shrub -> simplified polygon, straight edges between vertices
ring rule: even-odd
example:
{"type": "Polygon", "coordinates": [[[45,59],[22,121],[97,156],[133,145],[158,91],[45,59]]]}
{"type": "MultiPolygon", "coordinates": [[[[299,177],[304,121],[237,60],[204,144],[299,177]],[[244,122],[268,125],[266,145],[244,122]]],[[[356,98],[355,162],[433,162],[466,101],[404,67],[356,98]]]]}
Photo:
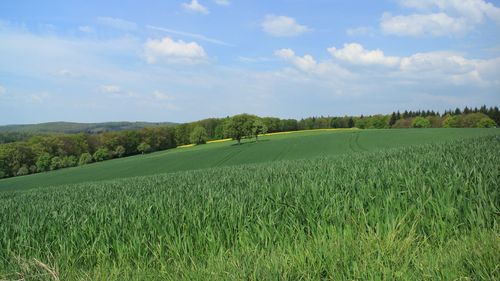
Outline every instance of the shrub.
{"type": "Polygon", "coordinates": [[[50,170],[51,164],[51,158],[49,153],[43,153],[43,154],[39,156],[36,162],[37,171],[42,172],[50,170]]]}
{"type": "Polygon", "coordinates": [[[478,122],[477,127],[480,128],[493,128],[497,126],[497,123],[496,125],[495,121],[488,117],[489,118],[483,118],[478,122]]]}
{"type": "Polygon", "coordinates": [[[454,128],[458,127],[458,121],[456,116],[447,115],[444,120],[443,123],[443,127],[446,128],[454,128]]]}
{"type": "Polygon", "coordinates": [[[61,163],[62,165],[60,166],[65,167],[72,167],[77,165],[77,158],[74,156],[67,156],[63,158],[62,157],[61,163]]]}
{"type": "Polygon", "coordinates": [[[119,158],[124,156],[126,152],[126,150],[122,145],[118,145],[115,150],[114,153],[115,156],[119,157],[119,158]]]}
{"type": "Polygon", "coordinates": [[[56,156],[51,159],[50,170],[55,170],[61,168],[63,165],[61,158],[58,156],[56,156]]]}
{"type": "Polygon", "coordinates": [[[25,165],[24,165],[17,171],[16,175],[19,176],[27,175],[29,174],[29,170],[27,166],[25,165]]]}
{"type": "Polygon", "coordinates": [[[151,152],[152,150],[151,146],[148,143],[142,142],[137,148],[138,151],[143,154],[151,152]]]}
{"type": "Polygon", "coordinates": [[[427,118],[421,117],[417,117],[413,120],[412,125],[412,127],[415,128],[427,128],[431,127],[431,123],[427,118]]]}
{"type": "Polygon", "coordinates": [[[93,159],[90,153],[82,153],[80,157],[78,163],[79,166],[92,163],[93,159]]]}
{"type": "Polygon", "coordinates": [[[106,148],[100,148],[94,153],[93,157],[96,162],[97,160],[97,162],[106,160],[110,158],[110,154],[108,149],[106,148]]]}

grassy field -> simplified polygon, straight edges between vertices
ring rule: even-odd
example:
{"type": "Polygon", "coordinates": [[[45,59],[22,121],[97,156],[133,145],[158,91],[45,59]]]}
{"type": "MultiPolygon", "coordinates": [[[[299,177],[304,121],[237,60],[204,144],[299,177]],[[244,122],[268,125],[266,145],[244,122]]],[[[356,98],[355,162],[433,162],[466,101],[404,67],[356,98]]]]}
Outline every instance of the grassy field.
{"type": "MultiPolygon", "coordinates": [[[[498,135],[469,138],[487,131],[455,131],[457,140],[382,150],[377,148],[397,146],[414,142],[445,140],[443,131],[418,131],[408,130],[295,136],[299,145],[307,139],[312,154],[321,155],[321,150],[338,137],[347,143],[333,142],[345,149],[363,151],[336,156],[241,165],[98,182],[93,182],[0,193],[0,279],[15,280],[111,280],[500,280],[500,229],[499,218],[500,196],[500,141],[498,135]],[[372,146],[363,138],[368,136],[381,136],[372,146]]],[[[302,158],[306,153],[297,148],[284,149],[276,154],[270,146],[263,150],[261,156],[272,161],[277,155],[290,158],[302,158]]],[[[264,147],[280,142],[293,146],[293,139],[284,139],[240,146],[240,156],[258,145],[264,147]]],[[[145,156],[150,159],[176,157],[186,153],[208,153],[209,149],[199,147],[190,151],[145,156]]],[[[212,150],[222,152],[233,148],[221,143],[212,150]]],[[[340,150],[329,149],[328,154],[340,154],[340,150]]]]}
{"type": "Polygon", "coordinates": [[[175,149],[146,155],[142,155],[107,161],[80,167],[66,169],[45,173],[0,180],[0,191],[28,189],[40,186],[46,186],[86,182],[147,175],[241,164],[257,163],[281,160],[289,160],[337,155],[356,152],[362,152],[420,144],[433,143],[456,139],[475,137],[485,135],[500,134],[500,130],[490,129],[390,129],[392,130],[318,131],[310,131],[261,137],[261,141],[257,143],[246,140],[242,146],[236,146],[234,142],[225,142],[208,144],[195,147],[175,149]]]}

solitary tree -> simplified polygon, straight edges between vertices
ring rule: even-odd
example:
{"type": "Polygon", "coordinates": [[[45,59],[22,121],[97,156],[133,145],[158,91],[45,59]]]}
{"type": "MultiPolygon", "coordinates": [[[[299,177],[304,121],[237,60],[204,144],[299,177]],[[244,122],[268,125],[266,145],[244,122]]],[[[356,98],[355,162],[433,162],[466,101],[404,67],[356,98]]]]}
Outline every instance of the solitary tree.
{"type": "Polygon", "coordinates": [[[206,143],[207,139],[207,133],[205,128],[201,126],[197,126],[199,127],[195,127],[190,136],[190,139],[191,143],[197,144],[197,145],[206,143]]]}
{"type": "Polygon", "coordinates": [[[236,115],[230,118],[226,124],[225,132],[226,136],[230,137],[237,140],[238,144],[241,144],[241,139],[246,136],[253,135],[251,130],[253,122],[254,117],[250,115],[246,114],[239,114],[241,115],[236,115]]]}
{"type": "Polygon", "coordinates": [[[258,141],[258,135],[260,134],[264,134],[266,133],[268,129],[266,125],[264,124],[260,118],[256,118],[253,123],[252,126],[252,132],[255,137],[257,143],[258,141]]]}

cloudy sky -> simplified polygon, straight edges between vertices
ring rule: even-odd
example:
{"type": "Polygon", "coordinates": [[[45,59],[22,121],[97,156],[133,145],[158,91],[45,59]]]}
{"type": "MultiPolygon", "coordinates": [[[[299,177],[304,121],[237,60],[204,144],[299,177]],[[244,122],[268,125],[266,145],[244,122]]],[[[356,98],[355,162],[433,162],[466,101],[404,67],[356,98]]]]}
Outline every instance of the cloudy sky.
{"type": "Polygon", "coordinates": [[[129,120],[186,122],[209,117],[221,117],[244,112],[267,116],[299,118],[316,115],[349,115],[388,113],[394,110],[417,109],[443,110],[456,107],[500,104],[500,0],[396,0],[374,1],[288,0],[258,1],[232,0],[175,0],[139,1],[119,0],[99,1],[95,0],[73,1],[3,0],[0,4],[0,124],[31,123],[61,120],[87,122],[129,120]]]}

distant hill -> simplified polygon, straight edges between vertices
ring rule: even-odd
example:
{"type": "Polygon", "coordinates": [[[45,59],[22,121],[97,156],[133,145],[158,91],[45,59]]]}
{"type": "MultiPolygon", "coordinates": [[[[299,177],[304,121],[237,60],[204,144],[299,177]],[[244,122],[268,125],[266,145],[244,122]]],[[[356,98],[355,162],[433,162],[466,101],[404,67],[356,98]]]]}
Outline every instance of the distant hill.
{"type": "Polygon", "coordinates": [[[156,123],[152,122],[114,122],[92,123],[59,122],[49,122],[47,123],[15,125],[8,125],[0,126],[0,133],[5,132],[12,132],[36,134],[43,133],[79,133],[84,132],[93,134],[98,133],[114,131],[131,130],[139,129],[148,127],[169,126],[174,126],[178,123],[168,122],[160,122],[156,123]]]}

